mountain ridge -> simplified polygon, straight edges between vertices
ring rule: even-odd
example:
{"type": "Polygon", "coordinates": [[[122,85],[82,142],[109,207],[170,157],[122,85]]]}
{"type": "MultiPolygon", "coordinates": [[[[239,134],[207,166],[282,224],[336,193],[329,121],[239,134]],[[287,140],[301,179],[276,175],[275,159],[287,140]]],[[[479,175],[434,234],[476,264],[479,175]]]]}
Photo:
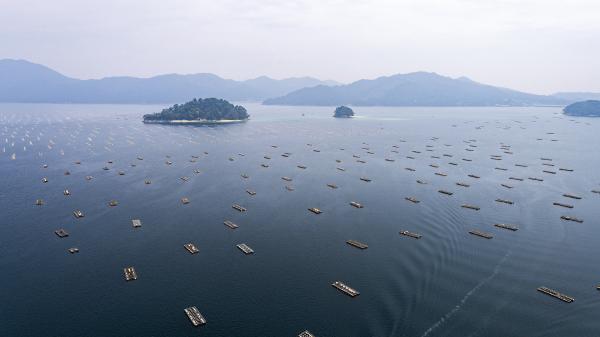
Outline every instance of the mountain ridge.
{"type": "Polygon", "coordinates": [[[267,98],[281,96],[304,87],[322,84],[338,84],[333,81],[323,81],[310,77],[295,77],[278,80],[263,76],[243,81],[222,78],[212,73],[178,74],[163,74],[143,78],[128,76],[113,76],[96,79],[77,79],[66,76],[46,66],[24,60],[2,59],[0,63],[0,102],[55,103],[173,103],[190,100],[195,97],[217,97],[235,101],[261,101],[267,98]]]}
{"type": "Polygon", "coordinates": [[[363,106],[518,106],[541,105],[563,105],[570,102],[565,99],[551,96],[530,94],[506,88],[492,86],[476,82],[466,77],[452,78],[431,72],[420,71],[403,74],[396,74],[389,76],[383,76],[370,80],[359,80],[349,84],[328,87],[320,86],[300,89],[283,96],[266,100],[262,104],[273,105],[307,105],[330,106],[344,105],[363,106]]]}
{"type": "Polygon", "coordinates": [[[566,105],[577,101],[600,98],[600,93],[580,92],[561,92],[550,95],[536,95],[477,82],[465,76],[453,78],[430,72],[422,71],[378,77],[374,79],[363,79],[347,84],[305,76],[276,80],[265,75],[242,81],[227,79],[211,73],[178,74],[174,73],[162,74],[149,77],[111,76],[98,79],[78,79],[66,76],[46,66],[24,60],[2,59],[0,63],[0,102],[47,103],[88,103],[161,104],[182,102],[197,97],[216,97],[234,101],[260,101],[268,105],[310,105],[333,106],[345,105],[364,106],[518,106],[541,105],[566,105]]]}

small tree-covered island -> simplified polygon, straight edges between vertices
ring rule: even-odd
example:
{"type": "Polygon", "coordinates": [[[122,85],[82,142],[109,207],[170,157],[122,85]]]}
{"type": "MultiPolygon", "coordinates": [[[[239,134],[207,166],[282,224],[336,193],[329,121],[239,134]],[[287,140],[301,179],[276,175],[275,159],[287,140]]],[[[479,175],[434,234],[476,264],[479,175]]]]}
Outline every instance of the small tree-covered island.
{"type": "Polygon", "coordinates": [[[335,109],[334,116],[332,117],[339,118],[349,118],[354,116],[354,113],[352,109],[346,106],[340,106],[335,109]]]}
{"type": "Polygon", "coordinates": [[[600,101],[596,100],[588,100],[574,103],[567,106],[563,109],[565,115],[573,116],[590,117],[600,117],[600,101]]]}
{"type": "Polygon", "coordinates": [[[204,99],[198,98],[183,104],[176,104],[169,108],[163,109],[160,113],[147,114],[143,116],[143,123],[180,124],[213,124],[241,122],[246,121],[249,117],[246,109],[242,106],[232,104],[226,100],[214,98],[208,98],[204,99]]]}

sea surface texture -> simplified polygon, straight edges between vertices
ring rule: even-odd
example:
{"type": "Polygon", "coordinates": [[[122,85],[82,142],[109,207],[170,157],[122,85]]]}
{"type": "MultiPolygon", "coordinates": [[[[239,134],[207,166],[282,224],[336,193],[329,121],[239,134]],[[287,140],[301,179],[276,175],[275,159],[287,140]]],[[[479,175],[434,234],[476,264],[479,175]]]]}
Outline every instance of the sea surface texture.
{"type": "Polygon", "coordinates": [[[147,105],[90,105],[0,104],[0,336],[296,336],[306,329],[318,337],[455,336],[600,336],[600,263],[600,180],[600,119],[563,117],[559,107],[495,108],[355,108],[356,119],[334,119],[332,107],[284,107],[242,103],[252,116],[247,123],[216,126],[144,125],[140,116],[163,108],[147,105]],[[195,305],[208,322],[195,328],[183,311],[195,305]],[[570,304],[535,290],[543,285],[576,299],[570,304]],[[352,298],[330,285],[339,280],[361,293],[352,298]],[[138,279],[126,282],[122,268],[134,266],[138,279]],[[367,249],[354,248],[345,242],[352,239],[369,245],[367,249]],[[235,245],[245,243],[255,251],[247,256],[235,245]],[[473,229],[492,235],[491,240],[468,233],[473,229]],[[183,246],[192,242],[200,252],[191,255],[183,246]],[[515,225],[517,232],[493,226],[498,223],[515,225]],[[399,233],[405,230],[422,235],[419,240],[399,233]],[[234,230],[224,225],[226,219],[240,226],[234,230]],[[134,229],[131,219],[140,219],[143,226],[134,229]],[[63,228],[69,236],[61,238],[54,232],[63,228]],[[247,209],[242,213],[231,207],[236,203],[247,209]],[[82,210],[84,218],[75,218],[74,210],[82,210]],[[561,215],[584,221],[564,220],[561,215]],[[350,206],[353,200],[364,208],[350,206]],[[309,212],[314,206],[321,214],[309,212]]]}

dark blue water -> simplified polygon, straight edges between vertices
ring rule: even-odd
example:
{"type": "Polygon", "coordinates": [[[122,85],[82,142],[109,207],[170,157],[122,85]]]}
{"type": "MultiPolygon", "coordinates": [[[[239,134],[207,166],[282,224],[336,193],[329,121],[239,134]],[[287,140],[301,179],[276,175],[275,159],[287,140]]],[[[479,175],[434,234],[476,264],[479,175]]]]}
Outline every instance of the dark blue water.
{"type": "Polygon", "coordinates": [[[600,120],[563,118],[559,108],[356,108],[361,117],[350,120],[330,118],[333,108],[246,105],[253,118],[245,124],[211,127],[144,125],[139,121],[142,114],[159,110],[156,106],[0,104],[0,336],[294,336],[307,329],[317,336],[599,336],[600,285],[600,195],[590,192],[600,188],[600,120]],[[182,309],[196,305],[209,322],[205,326],[193,328],[182,309]],[[575,298],[570,305],[535,291],[538,286],[548,286],[575,298]],[[362,293],[353,299],[330,286],[339,279],[362,293]],[[134,265],[139,276],[137,281],[125,282],[122,269],[134,265]],[[491,241],[468,234],[473,228],[493,234],[491,241]],[[520,226],[516,232],[495,228],[493,223],[510,223],[520,226]],[[361,251],[344,243],[351,238],[370,245],[361,251]],[[398,234],[403,229],[424,235],[419,241],[398,234]],[[192,241],[201,252],[191,256],[182,245],[192,241]],[[256,254],[245,255],[235,247],[246,242],[256,254]],[[560,220],[562,214],[584,219],[583,224],[560,220]],[[71,235],[60,240],[53,232],[62,227],[71,235]],[[553,201],[573,204],[573,210],[551,205],[553,201]],[[479,212],[459,207],[466,202],[480,207],[479,212]],[[134,230],[130,219],[142,219],[143,227],[134,230]],[[87,216],[76,220],[71,213],[80,208],[87,216]],[[248,208],[243,214],[232,209],[233,202],[248,208]],[[222,221],[231,220],[240,226],[232,231],[222,221]],[[315,216],[306,209],[318,206],[324,213],[315,216]],[[578,194],[582,200],[565,199],[562,193],[578,194]],[[416,205],[403,199],[409,195],[422,201],[416,205]],[[494,201],[498,198],[513,200],[513,206],[494,201]],[[350,207],[349,201],[359,201],[365,208],[350,207]],[[69,247],[79,247],[79,254],[68,254],[69,247]],[[115,208],[106,205],[113,198],[120,203],[115,208]],[[440,188],[454,193],[451,197],[437,192],[440,188]],[[44,199],[44,206],[35,206],[35,199],[44,199]],[[455,185],[456,181],[471,184],[468,188],[455,185]],[[258,192],[254,197],[246,193],[246,188],[258,192]],[[188,196],[188,206],[179,200],[188,196]]]}

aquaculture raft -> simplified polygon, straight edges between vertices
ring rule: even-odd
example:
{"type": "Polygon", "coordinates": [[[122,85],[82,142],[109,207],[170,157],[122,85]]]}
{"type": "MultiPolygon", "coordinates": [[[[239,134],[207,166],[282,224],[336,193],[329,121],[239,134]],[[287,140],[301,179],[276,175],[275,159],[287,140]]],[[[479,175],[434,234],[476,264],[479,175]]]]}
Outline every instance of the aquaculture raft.
{"type": "Polygon", "coordinates": [[[186,314],[194,326],[198,326],[206,324],[207,321],[195,306],[190,307],[184,309],[184,310],[186,314]]]}

